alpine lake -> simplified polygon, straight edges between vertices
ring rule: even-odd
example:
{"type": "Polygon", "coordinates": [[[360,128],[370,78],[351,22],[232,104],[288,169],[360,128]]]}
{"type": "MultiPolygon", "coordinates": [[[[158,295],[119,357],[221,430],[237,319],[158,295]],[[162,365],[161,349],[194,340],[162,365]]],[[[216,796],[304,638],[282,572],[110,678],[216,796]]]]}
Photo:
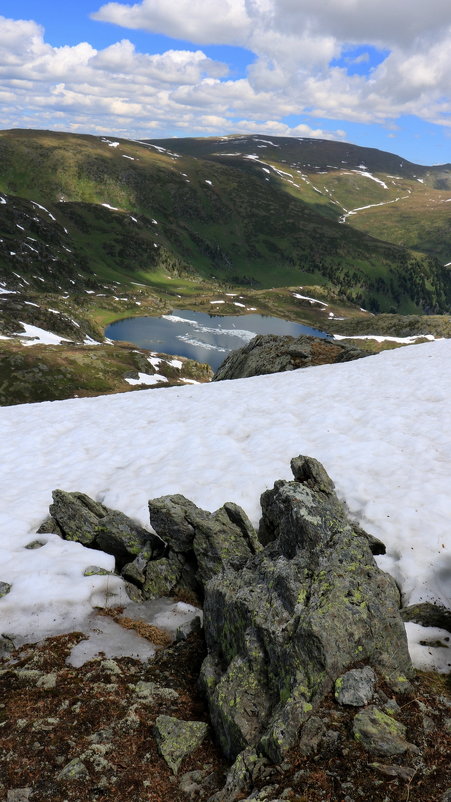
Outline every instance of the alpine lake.
{"type": "Polygon", "coordinates": [[[307,335],[329,338],[328,334],[309,326],[259,314],[251,314],[232,316],[224,316],[186,310],[173,309],[172,313],[157,317],[146,316],[123,319],[110,324],[105,331],[105,336],[110,339],[130,342],[150,351],[189,358],[202,363],[208,363],[215,372],[230,352],[244,346],[257,334],[271,334],[296,336],[307,335]]]}

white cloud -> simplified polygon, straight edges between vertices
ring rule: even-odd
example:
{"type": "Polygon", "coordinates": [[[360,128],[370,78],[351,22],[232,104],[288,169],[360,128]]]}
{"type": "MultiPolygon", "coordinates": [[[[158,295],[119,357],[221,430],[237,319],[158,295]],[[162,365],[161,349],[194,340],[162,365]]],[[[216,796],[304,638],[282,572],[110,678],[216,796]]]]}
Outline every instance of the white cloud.
{"type": "Polygon", "coordinates": [[[108,3],[100,8],[98,12],[91,15],[93,19],[109,22],[129,29],[142,29],[201,44],[244,44],[251,21],[246,11],[244,0],[223,0],[219,6],[216,0],[179,0],[175,3],[164,0],[144,0],[131,6],[116,2],[108,3]]]}
{"type": "MultiPolygon", "coordinates": [[[[103,4],[93,17],[131,29],[142,29],[193,42],[197,50],[173,49],[153,54],[139,53],[127,38],[99,51],[88,43],[56,48],[45,42],[43,29],[34,21],[0,19],[0,101],[4,126],[49,127],[49,120],[63,128],[142,136],[149,130],[162,134],[244,131],[248,120],[260,131],[297,131],[283,122],[286,115],[389,124],[405,113],[446,126],[450,124],[451,8],[448,0],[395,0],[323,0],[224,0],[219,7],[216,0],[144,0],[133,5],[118,2],[103,4]],[[200,47],[212,43],[240,45],[250,50],[247,77],[232,78],[226,65],[209,58],[200,47]],[[353,46],[376,47],[383,51],[383,63],[371,70],[371,56],[365,52],[353,60],[346,55],[353,46]],[[366,74],[350,75],[347,67],[357,62],[367,66],[366,74]]],[[[336,138],[340,134],[315,127],[313,122],[310,135],[336,138]]]]}

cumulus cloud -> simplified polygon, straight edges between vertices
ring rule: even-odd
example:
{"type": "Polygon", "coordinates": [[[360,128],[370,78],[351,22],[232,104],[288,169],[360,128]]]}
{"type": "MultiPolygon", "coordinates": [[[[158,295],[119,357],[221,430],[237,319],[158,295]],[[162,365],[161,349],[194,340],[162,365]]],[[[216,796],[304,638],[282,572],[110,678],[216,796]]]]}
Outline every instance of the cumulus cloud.
{"type": "Polygon", "coordinates": [[[244,0],[222,0],[220,7],[215,0],[179,0],[175,3],[164,0],[144,0],[131,6],[116,2],[108,3],[91,15],[93,19],[112,23],[131,29],[140,29],[160,33],[175,38],[183,39],[201,44],[243,44],[247,36],[250,19],[247,13],[244,0]]]}
{"type": "Polygon", "coordinates": [[[43,28],[32,21],[0,19],[0,105],[5,126],[49,126],[49,120],[62,128],[141,136],[186,133],[227,133],[257,130],[273,133],[339,138],[344,134],[332,121],[330,130],[305,124],[305,117],[390,125],[403,113],[444,125],[450,125],[451,11],[449,0],[378,0],[308,0],[224,0],[219,7],[216,0],[143,0],[132,5],[116,1],[102,5],[93,17],[130,29],[147,30],[193,43],[195,50],[174,47],[162,53],[139,53],[127,38],[99,51],[86,41],[72,47],[53,47],[45,41],[43,28]],[[208,57],[202,48],[210,44],[240,45],[250,52],[246,77],[232,78],[225,64],[208,57]],[[301,131],[283,121],[286,116],[302,118],[301,131]],[[380,52],[380,64],[374,67],[365,47],[380,52]],[[354,47],[365,52],[350,57],[354,47]],[[362,64],[357,76],[351,65],[362,64]]]}
{"type": "Polygon", "coordinates": [[[389,119],[408,113],[447,124],[448,104],[442,100],[449,97],[449,76],[451,69],[451,8],[449,0],[378,0],[294,0],[226,0],[219,9],[216,0],[180,0],[175,4],[160,0],[144,0],[131,6],[118,2],[104,4],[95,15],[96,19],[155,32],[203,44],[222,43],[247,47],[257,56],[248,73],[248,80],[254,92],[273,93],[276,107],[294,105],[299,113],[314,110],[333,118],[365,121],[389,119]],[[357,80],[351,80],[345,67],[353,61],[343,59],[343,70],[331,69],[330,63],[352,46],[369,45],[389,54],[382,66],[357,80]],[[281,93],[285,95],[284,103],[279,102],[281,93]]]}

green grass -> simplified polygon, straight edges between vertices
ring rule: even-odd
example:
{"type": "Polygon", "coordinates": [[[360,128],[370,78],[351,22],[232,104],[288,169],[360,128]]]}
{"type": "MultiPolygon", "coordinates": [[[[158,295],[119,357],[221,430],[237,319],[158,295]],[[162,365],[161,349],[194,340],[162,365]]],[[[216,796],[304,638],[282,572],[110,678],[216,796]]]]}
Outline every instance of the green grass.
{"type": "MultiPolygon", "coordinates": [[[[161,293],[170,292],[168,276],[193,279],[196,273],[205,279],[255,288],[291,286],[301,283],[323,285],[375,311],[445,309],[451,294],[451,280],[430,260],[336,222],[339,211],[323,191],[330,180],[336,193],[353,202],[366,190],[369,201],[381,198],[385,191],[373,181],[354,175],[340,183],[337,175],[310,175],[312,182],[322,184],[321,196],[300,180],[300,190],[275,175],[268,182],[258,163],[234,159],[175,158],[124,140],[118,148],[111,148],[97,137],[27,131],[23,132],[0,132],[0,190],[10,195],[17,195],[22,217],[0,221],[0,275],[11,269],[10,251],[18,252],[13,261],[19,272],[43,274],[44,264],[55,260],[55,285],[62,273],[66,285],[73,274],[108,282],[143,282],[161,293]],[[24,249],[23,236],[17,232],[17,221],[30,232],[37,216],[41,224],[36,239],[42,252],[37,258],[24,249]],[[31,199],[43,204],[58,220],[52,224],[46,214],[29,205],[31,199]],[[119,208],[118,212],[102,207],[102,202],[119,208]],[[190,184],[182,174],[188,173],[190,184]]],[[[294,168],[277,160],[273,149],[271,162],[294,175],[294,168]]],[[[285,155],[300,146],[291,142],[285,155]]],[[[8,204],[0,210],[8,218],[8,204]]],[[[332,146],[330,156],[340,150],[332,146]]]]}

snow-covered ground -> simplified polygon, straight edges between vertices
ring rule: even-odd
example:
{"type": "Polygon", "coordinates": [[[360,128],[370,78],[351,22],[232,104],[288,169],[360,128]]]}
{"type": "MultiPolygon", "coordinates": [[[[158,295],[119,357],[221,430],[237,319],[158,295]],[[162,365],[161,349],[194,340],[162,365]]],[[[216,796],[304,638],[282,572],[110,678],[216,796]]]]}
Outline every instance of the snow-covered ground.
{"type": "MultiPolygon", "coordinates": [[[[389,554],[377,558],[381,567],[393,574],[402,587],[405,604],[429,600],[448,605],[451,575],[451,507],[450,480],[451,454],[451,341],[443,340],[399,349],[356,361],[233,381],[4,408],[0,409],[0,462],[3,472],[0,506],[0,579],[13,587],[0,601],[0,632],[36,637],[53,629],[74,628],[96,604],[120,597],[121,581],[113,576],[82,576],[87,566],[94,564],[112,569],[113,558],[51,535],[39,536],[46,543],[41,549],[26,549],[47,512],[53,488],[82,491],[146,524],[148,498],[179,491],[205,509],[214,510],[228,500],[242,505],[256,525],[259,521],[259,495],[279,478],[291,478],[289,458],[303,453],[321,459],[353,516],[366,530],[385,541],[389,554]]],[[[419,640],[427,640],[428,630],[409,625],[408,629],[416,664],[445,667],[451,663],[450,649],[419,646],[419,640]]]]}

